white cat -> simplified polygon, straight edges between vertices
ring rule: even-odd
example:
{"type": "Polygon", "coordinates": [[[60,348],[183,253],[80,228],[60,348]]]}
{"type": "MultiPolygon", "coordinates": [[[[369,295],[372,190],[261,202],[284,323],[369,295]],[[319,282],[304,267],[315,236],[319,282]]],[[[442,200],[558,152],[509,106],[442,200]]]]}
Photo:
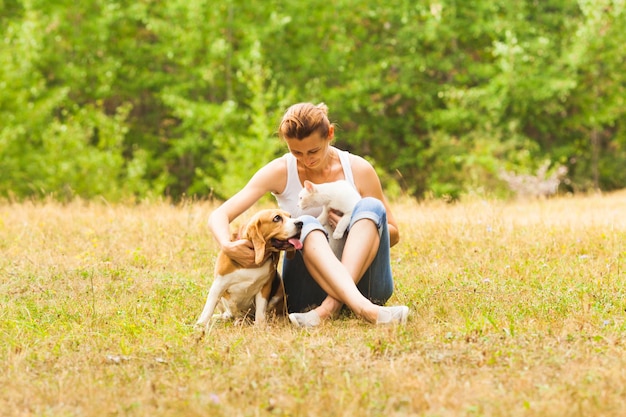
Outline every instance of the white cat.
{"type": "Polygon", "coordinates": [[[343,237],[349,225],[352,212],[356,204],[361,198],[357,190],[347,180],[341,180],[329,183],[317,184],[304,180],[304,188],[300,191],[298,205],[302,210],[317,207],[323,207],[322,213],[318,216],[318,219],[328,232],[331,239],[331,246],[335,247],[332,240],[341,240],[343,237]],[[343,215],[333,231],[328,222],[328,214],[331,209],[343,213],[343,215]]]}

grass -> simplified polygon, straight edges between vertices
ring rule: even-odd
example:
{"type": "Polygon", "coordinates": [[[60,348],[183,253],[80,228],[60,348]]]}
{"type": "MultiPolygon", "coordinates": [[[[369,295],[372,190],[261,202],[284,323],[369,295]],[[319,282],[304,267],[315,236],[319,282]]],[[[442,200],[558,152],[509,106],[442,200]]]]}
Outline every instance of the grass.
{"type": "Polygon", "coordinates": [[[272,320],[266,329],[219,323],[203,338],[191,327],[203,307],[217,248],[205,225],[211,204],[191,203],[175,206],[163,203],[129,206],[79,202],[63,205],[51,202],[0,204],[0,410],[6,416],[321,416],[622,416],[626,411],[626,262],[626,193],[522,202],[467,201],[458,204],[398,202],[393,206],[400,221],[402,242],[391,250],[397,290],[389,304],[408,304],[413,312],[406,327],[377,328],[348,315],[312,331],[294,329],[283,319],[272,320]]]}

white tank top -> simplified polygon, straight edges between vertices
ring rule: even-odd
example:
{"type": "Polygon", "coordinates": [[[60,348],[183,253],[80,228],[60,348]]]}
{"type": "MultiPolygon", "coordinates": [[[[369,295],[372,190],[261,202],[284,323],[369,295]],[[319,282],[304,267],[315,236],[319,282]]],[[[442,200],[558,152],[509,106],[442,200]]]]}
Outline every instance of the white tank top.
{"type": "MultiPolygon", "coordinates": [[[[281,194],[272,193],[275,197],[280,208],[290,213],[294,217],[298,217],[304,214],[311,215],[316,217],[321,214],[321,208],[314,208],[306,210],[302,210],[297,206],[299,193],[303,188],[298,174],[297,165],[297,160],[291,153],[287,153],[281,158],[285,159],[287,166],[287,183],[285,188],[281,194]]],[[[349,159],[349,152],[332,147],[337,152],[342,166],[345,179],[356,189],[349,159]]]]}

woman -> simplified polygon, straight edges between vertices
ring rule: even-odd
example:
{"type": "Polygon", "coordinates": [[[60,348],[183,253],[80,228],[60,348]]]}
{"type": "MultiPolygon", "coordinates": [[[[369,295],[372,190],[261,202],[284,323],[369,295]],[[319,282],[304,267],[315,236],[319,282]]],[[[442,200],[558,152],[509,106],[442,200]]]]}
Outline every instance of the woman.
{"type": "MultiPolygon", "coordinates": [[[[299,327],[313,327],[337,314],[344,303],[357,315],[374,324],[405,323],[409,312],[407,306],[381,307],[393,293],[393,282],[390,265],[389,249],[399,241],[398,227],[382,190],[379,178],[371,165],[362,158],[331,146],[334,136],[334,126],[328,121],[326,104],[299,103],[290,107],[283,117],[278,132],[291,152],[269,163],[256,172],[244,188],[211,213],[209,220],[209,226],[223,251],[245,267],[254,267],[254,253],[251,244],[244,240],[230,241],[230,223],[268,192],[275,196],[280,207],[304,222],[301,238],[304,248],[292,259],[284,259],[283,274],[290,321],[299,327]],[[334,182],[343,179],[350,181],[363,197],[354,209],[340,261],[330,248],[325,230],[316,218],[321,211],[302,213],[297,206],[298,194],[306,180],[316,183],[334,182]]],[[[342,214],[333,212],[328,216],[331,227],[336,225],[342,214]]]]}

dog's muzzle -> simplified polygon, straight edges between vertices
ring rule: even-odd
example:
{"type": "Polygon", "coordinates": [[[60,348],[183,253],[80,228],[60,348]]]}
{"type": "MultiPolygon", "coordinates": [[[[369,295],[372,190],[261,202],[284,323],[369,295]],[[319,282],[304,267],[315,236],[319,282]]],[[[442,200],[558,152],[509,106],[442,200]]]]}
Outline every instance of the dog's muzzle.
{"type": "Polygon", "coordinates": [[[301,241],[299,240],[300,236],[300,231],[303,225],[303,221],[297,221],[295,224],[298,230],[298,234],[286,240],[280,240],[273,237],[270,242],[272,247],[278,250],[286,250],[294,248],[294,249],[298,250],[302,249],[303,245],[301,241]]]}
{"type": "Polygon", "coordinates": [[[302,249],[303,245],[299,239],[299,235],[293,237],[286,240],[281,240],[273,238],[270,243],[272,247],[280,251],[283,250],[294,249],[298,250],[302,249]]]}

